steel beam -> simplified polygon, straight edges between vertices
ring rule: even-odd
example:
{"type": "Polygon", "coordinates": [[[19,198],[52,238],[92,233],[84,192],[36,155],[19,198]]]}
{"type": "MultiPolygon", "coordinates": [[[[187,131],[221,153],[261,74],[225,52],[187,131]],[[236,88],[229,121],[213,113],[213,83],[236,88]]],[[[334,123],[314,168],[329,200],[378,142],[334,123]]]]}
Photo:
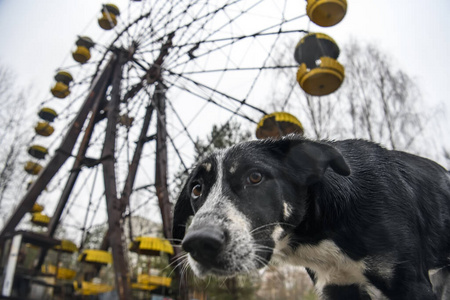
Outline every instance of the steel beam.
{"type": "Polygon", "coordinates": [[[102,158],[103,172],[108,218],[109,238],[109,242],[112,252],[115,275],[115,284],[119,299],[124,300],[131,299],[131,293],[130,284],[127,261],[125,259],[122,237],[123,237],[122,214],[120,207],[120,201],[117,196],[117,191],[115,167],[115,153],[116,131],[117,121],[119,114],[120,97],[122,73],[122,68],[126,58],[124,53],[119,53],[119,61],[115,67],[113,77],[111,95],[111,99],[106,108],[107,114],[107,124],[105,132],[105,139],[102,152],[102,158]]]}
{"type": "MultiPolygon", "coordinates": [[[[154,108],[152,101],[146,108],[146,112],[140,134],[133,156],[132,161],[129,167],[127,176],[120,200],[120,208],[122,215],[129,204],[129,199],[131,194],[138,168],[143,148],[146,142],[148,142],[147,133],[151,120],[154,108]]],[[[101,249],[106,251],[109,247],[109,228],[104,236],[101,246],[101,249]]],[[[130,230],[130,239],[132,239],[131,228],[130,230]]]]}
{"type": "Polygon", "coordinates": [[[98,75],[94,81],[86,99],[69,128],[59,147],[55,152],[54,156],[50,160],[45,168],[40,173],[35,181],[27,191],[14,212],[5,224],[0,234],[0,238],[13,231],[25,214],[31,211],[33,205],[38,197],[61,167],[70,156],[75,144],[82,129],[88,114],[91,110],[93,104],[98,97],[100,97],[107,84],[110,70],[112,69],[114,64],[112,59],[107,66],[105,71],[98,75]]]}
{"type": "Polygon", "coordinates": [[[47,236],[53,237],[64,209],[80,172],[83,165],[83,162],[95,125],[97,121],[96,118],[101,106],[102,101],[104,98],[107,86],[111,83],[112,67],[116,60],[116,55],[110,60],[111,67],[107,66],[104,70],[102,76],[105,80],[100,84],[102,85],[97,94],[91,110],[90,119],[88,124],[84,132],[84,135],[80,145],[68,179],[54,213],[47,228],[47,236]]]}
{"type": "Polygon", "coordinates": [[[130,197],[136,176],[141,156],[144,144],[148,141],[147,137],[147,133],[151,120],[154,108],[152,101],[146,108],[146,112],[140,134],[139,139],[137,142],[136,146],[130,166],[128,172],[124,187],[120,199],[122,213],[126,208],[129,204],[129,197],[130,197]]]}
{"type": "Polygon", "coordinates": [[[167,188],[167,137],[166,120],[165,105],[166,107],[165,98],[165,86],[160,82],[158,82],[155,87],[154,98],[155,104],[157,111],[157,126],[156,149],[155,187],[159,205],[161,211],[163,226],[163,232],[166,239],[171,240],[172,238],[171,230],[172,224],[172,205],[169,199],[167,188]]]}

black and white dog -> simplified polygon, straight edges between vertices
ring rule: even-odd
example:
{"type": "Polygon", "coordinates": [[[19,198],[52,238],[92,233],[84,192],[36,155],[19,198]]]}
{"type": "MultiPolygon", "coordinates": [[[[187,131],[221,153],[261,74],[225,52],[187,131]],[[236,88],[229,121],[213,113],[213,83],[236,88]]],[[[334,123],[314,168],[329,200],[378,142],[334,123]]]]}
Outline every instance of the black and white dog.
{"type": "Polygon", "coordinates": [[[430,160],[399,151],[390,151],[376,144],[362,140],[326,141],[313,141],[290,135],[280,140],[267,140],[246,142],[213,154],[198,164],[190,176],[175,206],[173,230],[174,239],[182,240],[182,248],[189,253],[188,261],[195,274],[200,277],[210,274],[224,276],[250,272],[263,267],[273,260],[305,266],[314,282],[316,289],[323,299],[371,299],[381,297],[410,300],[437,299],[447,293],[450,258],[450,176],[446,170],[430,160]],[[435,273],[439,284],[433,288],[429,276],[435,273]],[[185,228],[190,216],[194,217],[185,236],[185,228]]]}

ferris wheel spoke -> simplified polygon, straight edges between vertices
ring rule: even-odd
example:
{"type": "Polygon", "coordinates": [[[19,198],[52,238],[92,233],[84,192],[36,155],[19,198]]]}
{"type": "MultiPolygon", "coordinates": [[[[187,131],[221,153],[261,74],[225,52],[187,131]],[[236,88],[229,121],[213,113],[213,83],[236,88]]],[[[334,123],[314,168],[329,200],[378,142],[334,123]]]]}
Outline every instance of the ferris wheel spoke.
{"type": "MultiPolygon", "coordinates": [[[[184,44],[174,45],[173,48],[183,48],[191,46],[197,46],[200,42],[203,46],[211,43],[215,44],[221,42],[230,42],[222,47],[229,46],[239,41],[252,38],[256,38],[268,36],[287,34],[300,33],[306,33],[307,31],[301,29],[291,30],[287,30],[272,32],[264,32],[282,24],[278,24],[268,28],[255,33],[237,36],[233,36],[208,40],[204,40],[192,42],[188,42],[184,44]]],[[[296,20],[299,18],[295,18],[291,20],[296,20]]]]}
{"type": "Polygon", "coordinates": [[[177,17],[181,17],[184,12],[180,11],[176,16],[173,16],[164,22],[163,23],[164,18],[168,15],[164,12],[172,12],[177,5],[180,5],[184,2],[178,1],[176,6],[170,5],[170,1],[164,1],[164,5],[160,6],[158,10],[152,16],[152,9],[148,13],[140,17],[139,20],[144,18],[148,19],[150,23],[147,29],[141,32],[139,37],[138,42],[142,39],[145,38],[149,41],[149,45],[144,43],[139,46],[146,47],[155,42],[152,38],[161,32],[165,33],[161,36],[164,36],[167,32],[168,25],[172,23],[177,17]],[[151,35],[149,36],[146,35],[147,30],[150,30],[151,35]],[[156,24],[160,27],[155,27],[156,24]]]}
{"type": "Polygon", "coordinates": [[[174,139],[178,136],[178,134],[185,133],[188,138],[191,142],[194,147],[197,148],[197,144],[194,140],[188,129],[189,124],[185,124],[181,118],[179,114],[170,100],[169,100],[166,102],[170,105],[169,106],[176,117],[182,128],[179,133],[177,134],[175,134],[174,139]]]}
{"type": "MultiPolygon", "coordinates": [[[[170,72],[168,72],[172,75],[183,79],[192,83],[196,86],[207,89],[208,90],[215,94],[217,94],[235,102],[241,105],[244,105],[258,112],[264,114],[268,114],[263,110],[253,105],[246,103],[245,99],[241,100],[234,97],[218,90],[210,87],[204,84],[187,77],[182,74],[178,74],[170,72]]],[[[192,91],[180,86],[178,87],[191,93],[192,91]]],[[[255,121],[251,120],[250,119],[251,122],[256,123],[255,121]]]]}
{"type": "Polygon", "coordinates": [[[172,60],[178,63],[168,67],[174,68],[187,63],[194,58],[198,58],[209,55],[223,48],[229,47],[237,43],[249,38],[256,38],[275,35],[279,35],[297,33],[305,33],[306,31],[301,29],[289,30],[282,30],[281,25],[295,21],[307,15],[301,15],[303,16],[296,17],[286,21],[283,23],[278,23],[263,29],[256,32],[238,36],[232,36],[214,39],[204,39],[200,41],[194,41],[190,40],[185,44],[174,45],[173,47],[181,50],[183,48],[188,47],[188,50],[187,50],[178,56],[188,55],[189,59],[186,59],[179,62],[176,59],[172,60]],[[205,46],[211,43],[216,46],[200,54],[194,54],[194,50],[195,51],[201,46],[199,45],[205,46]],[[274,28],[279,28],[278,32],[265,32],[274,28]]]}
{"type": "Polygon", "coordinates": [[[184,75],[202,74],[209,73],[220,73],[224,72],[241,71],[253,71],[266,70],[287,69],[295,69],[299,67],[296,65],[272,65],[274,66],[253,67],[238,67],[234,68],[218,69],[214,69],[199,71],[188,71],[181,73],[184,75]]]}
{"type": "MultiPolygon", "coordinates": [[[[207,55],[204,53],[200,55],[194,53],[200,46],[200,44],[205,45],[203,41],[207,41],[210,37],[214,36],[219,33],[227,26],[232,23],[246,13],[246,11],[243,11],[235,17],[231,18],[217,29],[209,33],[204,37],[200,39],[193,43],[192,41],[194,41],[193,36],[185,40],[188,42],[187,45],[191,45],[194,47],[186,49],[185,53],[180,53],[172,60],[177,62],[179,58],[184,55],[188,55],[189,60],[182,61],[179,65],[182,65],[193,59],[207,55]]],[[[215,47],[209,51],[206,51],[209,53],[220,50],[225,47],[215,47]]],[[[168,65],[172,68],[176,68],[178,65],[176,64],[174,65],[168,65]]],[[[253,5],[255,6],[262,2],[260,1],[253,5]]],[[[194,34],[196,34],[202,31],[198,31],[194,34]]],[[[181,48],[180,44],[177,48],[181,48]]],[[[206,23],[201,26],[204,27],[206,23]]],[[[249,11],[253,6],[248,9],[249,11]]],[[[232,41],[229,45],[233,44],[232,41]]]]}
{"type": "MultiPolygon", "coordinates": [[[[178,35],[183,37],[188,40],[192,40],[194,36],[202,32],[201,30],[197,30],[193,32],[193,36],[188,36],[184,33],[192,26],[198,22],[204,22],[198,25],[199,29],[204,27],[207,23],[214,19],[215,15],[226,8],[231,6],[242,1],[243,0],[236,0],[232,2],[224,4],[224,5],[212,11],[208,12],[201,16],[195,18],[190,22],[186,24],[176,27],[172,32],[177,31],[178,35]]],[[[154,28],[158,32],[168,27],[167,24],[163,24],[160,28],[154,28]]],[[[218,29],[209,35],[219,32],[221,28],[218,29]]],[[[232,22],[229,20],[224,26],[232,22]]],[[[153,40],[149,39],[149,43],[153,43],[153,40]]],[[[144,49],[148,44],[143,44],[144,49]]],[[[168,22],[174,21],[170,19],[168,22]]],[[[196,6],[191,6],[194,7],[196,6]]]]}
{"type": "MultiPolygon", "coordinates": [[[[63,221],[71,215],[71,213],[72,209],[78,205],[84,201],[79,201],[79,198],[84,189],[84,187],[88,186],[88,182],[92,182],[92,177],[94,177],[94,183],[97,173],[91,172],[89,173],[88,173],[79,189],[73,193],[73,196],[67,205],[62,216],[61,216],[60,220],[63,221]]],[[[71,218],[76,222],[80,222],[80,218],[71,218]]],[[[89,208],[87,207],[88,208],[83,207],[85,210],[87,215],[89,212],[89,208]]],[[[80,224],[77,225],[80,226],[80,224]]]]}
{"type": "MultiPolygon", "coordinates": [[[[257,122],[249,117],[238,112],[219,103],[210,97],[207,97],[193,91],[182,86],[174,84],[173,87],[177,87],[178,89],[183,90],[199,98],[220,108],[234,115],[238,116],[251,122],[256,124],[257,122]]],[[[230,97],[232,96],[228,96],[226,97],[230,97]]]]}
{"type": "Polygon", "coordinates": [[[94,179],[89,196],[89,200],[84,218],[83,224],[81,229],[82,231],[82,236],[81,240],[82,242],[85,238],[87,227],[86,229],[88,218],[88,216],[91,209],[91,206],[93,202],[94,191],[95,183],[97,178],[98,172],[98,168],[95,169],[94,179]]]}

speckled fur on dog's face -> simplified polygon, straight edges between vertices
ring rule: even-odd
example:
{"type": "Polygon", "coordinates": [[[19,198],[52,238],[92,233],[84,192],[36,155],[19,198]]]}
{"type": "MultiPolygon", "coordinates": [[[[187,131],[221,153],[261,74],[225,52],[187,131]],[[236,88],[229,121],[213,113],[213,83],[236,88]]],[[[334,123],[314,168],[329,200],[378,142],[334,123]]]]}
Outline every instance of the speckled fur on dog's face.
{"type": "Polygon", "coordinates": [[[289,196],[296,194],[290,188],[277,181],[279,169],[272,166],[280,164],[269,156],[261,153],[261,149],[249,147],[250,143],[245,147],[239,146],[215,153],[198,165],[191,175],[185,187],[186,191],[191,191],[196,186],[201,185],[201,195],[195,199],[190,194],[190,201],[194,215],[188,232],[211,226],[217,226],[226,233],[226,244],[213,263],[207,266],[201,264],[189,255],[189,262],[196,275],[200,277],[211,274],[227,276],[239,273],[247,273],[262,267],[268,263],[272,255],[275,243],[284,237],[286,228],[295,226],[288,223],[294,220],[299,220],[304,209],[301,205],[294,211],[291,201],[295,201],[289,196]]]}

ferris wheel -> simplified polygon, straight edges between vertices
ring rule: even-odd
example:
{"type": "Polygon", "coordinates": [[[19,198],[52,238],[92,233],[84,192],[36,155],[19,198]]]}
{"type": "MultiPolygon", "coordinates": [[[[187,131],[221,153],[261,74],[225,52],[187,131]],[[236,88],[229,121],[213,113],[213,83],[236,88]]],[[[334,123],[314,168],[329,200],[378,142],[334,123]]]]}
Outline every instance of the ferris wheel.
{"type": "Polygon", "coordinates": [[[303,134],[303,124],[290,113],[283,111],[272,113],[268,111],[273,80],[279,70],[287,70],[297,78],[296,88],[283,99],[284,107],[291,101],[300,101],[303,94],[322,96],[334,92],[344,80],[344,68],[338,61],[339,49],[335,41],[324,33],[305,31],[311,21],[318,25],[316,29],[336,25],[345,15],[347,4],[345,0],[274,1],[260,0],[234,0],[220,1],[194,0],[152,1],[130,1],[125,8],[109,3],[99,8],[97,38],[81,32],[72,45],[71,62],[57,70],[49,98],[42,102],[35,129],[36,133],[28,150],[31,157],[24,169],[35,179],[1,232],[2,237],[10,234],[31,211],[31,222],[47,228],[44,234],[52,238],[58,228],[64,228],[64,235],[77,237],[77,245],[82,247],[91,229],[108,222],[108,237],[107,246],[111,247],[116,275],[116,286],[121,287],[119,295],[122,300],[128,294],[127,273],[123,241],[124,217],[141,216],[162,219],[164,238],[171,239],[171,191],[176,189],[175,173],[188,170],[192,166],[197,139],[209,133],[212,125],[239,122],[242,127],[255,129],[257,138],[275,137],[294,132],[303,134]]]}

